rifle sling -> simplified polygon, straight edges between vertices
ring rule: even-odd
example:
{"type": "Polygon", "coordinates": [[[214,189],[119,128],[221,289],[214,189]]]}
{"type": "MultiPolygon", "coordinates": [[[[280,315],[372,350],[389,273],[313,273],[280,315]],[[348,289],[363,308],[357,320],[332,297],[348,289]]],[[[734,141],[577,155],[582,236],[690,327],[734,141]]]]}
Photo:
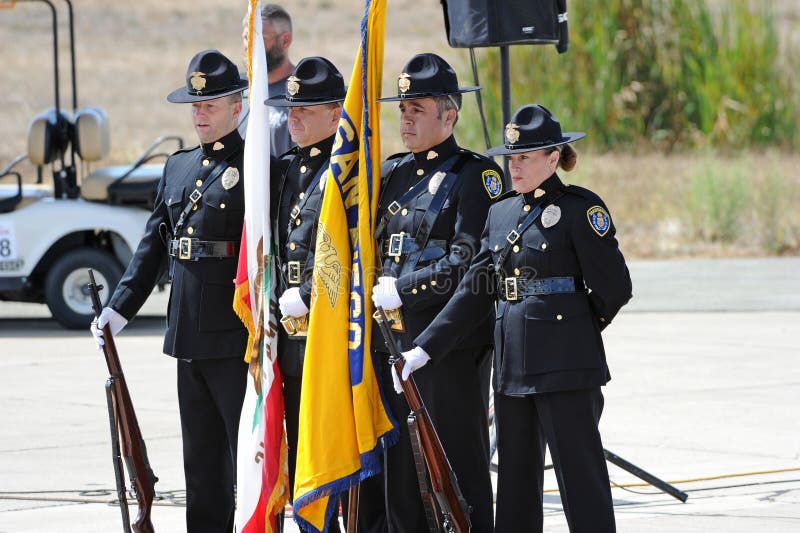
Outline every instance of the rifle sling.
{"type": "Polygon", "coordinates": [[[437,512],[434,501],[428,482],[426,461],[422,449],[422,445],[420,433],[417,420],[417,415],[421,410],[411,411],[407,419],[407,422],[414,461],[421,497],[425,509],[426,519],[431,533],[438,533],[440,529],[437,512]]]}

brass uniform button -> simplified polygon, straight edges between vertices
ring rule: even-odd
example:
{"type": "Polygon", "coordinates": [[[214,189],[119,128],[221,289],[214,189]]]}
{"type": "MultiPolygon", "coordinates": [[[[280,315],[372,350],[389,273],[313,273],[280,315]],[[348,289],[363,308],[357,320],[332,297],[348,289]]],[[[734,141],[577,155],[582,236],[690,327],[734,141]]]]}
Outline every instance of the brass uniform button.
{"type": "Polygon", "coordinates": [[[192,227],[188,227],[187,229],[187,233],[190,235],[192,235],[194,232],[194,228],[192,227]]]}
{"type": "Polygon", "coordinates": [[[196,211],[198,209],[198,205],[196,204],[194,204],[192,208],[193,211],[196,211]]]}
{"type": "Polygon", "coordinates": [[[604,322],[607,320],[603,317],[600,317],[600,322],[604,322]]]}
{"type": "Polygon", "coordinates": [[[226,207],[226,205],[227,204],[224,203],[220,204],[220,208],[223,209],[227,208],[226,207]]]}
{"type": "Polygon", "coordinates": [[[411,292],[416,295],[418,292],[416,288],[413,288],[411,292]]]}
{"type": "Polygon", "coordinates": [[[560,314],[559,313],[556,317],[556,319],[560,321],[561,320],[563,319],[563,316],[560,314]]]}
{"type": "Polygon", "coordinates": [[[207,159],[205,159],[202,161],[202,165],[204,166],[208,166],[210,163],[211,162],[207,159]]]}
{"type": "Polygon", "coordinates": [[[407,216],[408,214],[408,209],[404,208],[401,212],[402,217],[403,216],[407,216]]]}
{"type": "Polygon", "coordinates": [[[305,192],[300,192],[299,195],[299,199],[303,199],[305,195],[305,192]]]}
{"type": "Polygon", "coordinates": [[[547,243],[542,243],[541,246],[541,247],[544,251],[547,247],[547,243]]]}
{"type": "Polygon", "coordinates": [[[301,225],[301,220],[302,219],[298,218],[296,220],[295,218],[295,223],[297,226],[301,225]]]}
{"type": "Polygon", "coordinates": [[[424,284],[422,284],[421,287],[422,290],[427,290],[427,286],[424,284]]]}
{"type": "Polygon", "coordinates": [[[307,167],[304,165],[300,167],[300,169],[301,173],[305,173],[307,171],[307,167]]]}
{"type": "Polygon", "coordinates": [[[399,263],[400,261],[400,257],[397,257],[397,255],[394,259],[396,263],[399,263]]]}
{"type": "Polygon", "coordinates": [[[426,172],[422,169],[418,169],[416,172],[416,174],[419,176],[421,176],[426,172]]]}
{"type": "Polygon", "coordinates": [[[289,249],[294,251],[296,248],[296,244],[293,242],[291,242],[289,246],[291,248],[289,249]]]}
{"type": "Polygon", "coordinates": [[[203,181],[199,179],[197,180],[196,181],[196,187],[198,187],[202,186],[203,182],[203,181]]]}
{"type": "Polygon", "coordinates": [[[523,206],[523,210],[526,212],[529,212],[531,210],[531,206],[527,204],[523,206]]]}
{"type": "Polygon", "coordinates": [[[521,272],[519,268],[515,268],[514,271],[515,276],[519,276],[521,272]]]}
{"type": "Polygon", "coordinates": [[[432,280],[430,283],[431,286],[433,287],[437,286],[437,282],[436,280],[432,280]]]}
{"type": "Polygon", "coordinates": [[[514,253],[518,253],[520,251],[520,247],[518,245],[514,245],[513,250],[514,253]]]}
{"type": "Polygon", "coordinates": [[[496,251],[499,249],[499,245],[495,245],[494,248],[495,252],[496,251]]]}

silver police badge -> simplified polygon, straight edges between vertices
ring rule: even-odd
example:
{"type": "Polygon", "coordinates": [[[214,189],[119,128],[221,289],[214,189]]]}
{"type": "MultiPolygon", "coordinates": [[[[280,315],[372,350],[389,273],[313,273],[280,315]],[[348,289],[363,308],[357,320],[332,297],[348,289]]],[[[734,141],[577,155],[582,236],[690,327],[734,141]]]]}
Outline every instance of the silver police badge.
{"type": "Polygon", "coordinates": [[[430,179],[428,185],[428,190],[431,195],[434,195],[437,191],[446,174],[445,172],[439,171],[434,174],[430,179]]]}
{"type": "Polygon", "coordinates": [[[541,221],[544,228],[548,228],[554,226],[560,220],[561,216],[561,210],[558,206],[554,205],[549,205],[542,213],[541,217],[541,221]]]}
{"type": "Polygon", "coordinates": [[[224,189],[229,190],[237,184],[239,180],[239,172],[237,168],[233,167],[228,167],[223,173],[221,179],[222,185],[224,189]]]}

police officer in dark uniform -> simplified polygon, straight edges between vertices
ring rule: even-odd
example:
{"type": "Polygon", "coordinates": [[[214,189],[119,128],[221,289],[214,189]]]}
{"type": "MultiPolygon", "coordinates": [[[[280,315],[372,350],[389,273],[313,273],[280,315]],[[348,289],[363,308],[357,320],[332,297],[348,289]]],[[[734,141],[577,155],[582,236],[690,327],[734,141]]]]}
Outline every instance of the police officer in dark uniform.
{"type": "Polygon", "coordinates": [[[232,308],[238,251],[243,223],[244,204],[242,175],[243,142],[236,128],[241,107],[241,93],[247,85],[232,62],[217,50],[206,50],[193,57],[187,70],[186,84],[166,97],[172,103],[191,103],[193,122],[201,145],[174,153],[167,161],[158,187],[154,210],[147,223],[144,235],[109,303],[92,329],[101,344],[102,336],[98,329],[109,323],[112,333],[117,333],[136,314],[151,292],[168,259],[172,282],[163,352],[177,359],[178,393],[183,441],[184,466],[187,496],[187,528],[190,533],[232,531],[234,518],[235,461],[239,417],[245,392],[247,364],[243,361],[248,334],[232,308]]]}
{"type": "MultiPolygon", "coordinates": [[[[321,57],[309,57],[300,61],[287,81],[285,95],[268,99],[265,103],[272,106],[288,108],[288,128],[292,140],[297,146],[282,155],[280,165],[285,169],[276,181],[272,197],[276,199],[273,212],[278,240],[279,304],[282,315],[278,344],[278,359],[283,379],[285,414],[287,432],[290,491],[293,491],[296,467],[299,413],[303,363],[308,325],[317,223],[320,215],[326,173],[345,95],[345,87],[342,75],[330,61],[321,57]]],[[[328,531],[338,531],[338,514],[333,514],[328,531]]]]}
{"type": "Polygon", "coordinates": [[[486,152],[493,155],[508,154],[510,175],[515,192],[509,193],[490,209],[479,252],[453,298],[433,323],[415,339],[416,347],[403,356],[415,361],[427,352],[434,362],[483,321],[484,311],[496,307],[494,381],[499,460],[496,532],[543,531],[542,491],[545,445],[549,446],[569,527],[572,532],[614,532],[615,524],[609,481],[598,425],[603,406],[601,387],[610,380],[601,333],[631,296],[631,282],[607,208],[599,196],[584,188],[564,184],[554,170],[560,165],[566,171],[573,169],[578,155],[568,143],[586,136],[582,133],[562,133],[560,124],[547,109],[537,104],[520,107],[505,130],[505,144],[486,152]]]}
{"type": "MultiPolygon", "coordinates": [[[[385,166],[383,187],[379,203],[375,235],[384,270],[372,294],[375,304],[400,315],[404,332],[397,332],[396,339],[399,350],[411,349],[413,340],[448,302],[479,246],[480,234],[490,205],[502,194],[501,170],[491,160],[459,147],[452,133],[461,103],[461,93],[480,89],[476,87],[460,88],[454,70],[439,56],[427,52],[411,58],[398,78],[398,95],[380,101],[399,101],[401,137],[410,152],[390,157],[385,166]]],[[[491,356],[491,318],[488,308],[479,322],[460,343],[436,354],[438,364],[425,367],[416,374],[417,383],[467,502],[472,506],[472,532],[492,531],[492,492],[489,473],[487,409],[484,399],[488,393],[488,379],[481,380],[481,370],[491,356]]],[[[404,397],[387,392],[384,396],[401,431],[400,442],[387,451],[388,507],[384,512],[384,481],[377,477],[363,481],[360,493],[359,532],[387,531],[387,520],[394,532],[420,532],[428,529],[406,423],[409,409],[404,397]]],[[[377,329],[373,345],[376,371],[380,374],[382,390],[391,392],[393,385],[386,346],[377,329]]]]}

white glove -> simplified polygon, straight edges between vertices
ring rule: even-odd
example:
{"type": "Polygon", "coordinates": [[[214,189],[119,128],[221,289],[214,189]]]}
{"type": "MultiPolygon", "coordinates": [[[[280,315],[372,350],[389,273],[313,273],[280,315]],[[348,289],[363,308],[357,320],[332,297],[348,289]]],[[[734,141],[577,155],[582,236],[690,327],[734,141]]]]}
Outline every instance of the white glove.
{"type": "MultiPolygon", "coordinates": [[[[405,362],[402,373],[402,380],[406,381],[412,372],[422,367],[430,361],[430,357],[424,349],[418,346],[401,354],[405,362]]],[[[400,380],[397,375],[396,368],[393,364],[392,371],[393,382],[395,390],[398,394],[402,393],[402,388],[400,380]]]]}
{"type": "Polygon", "coordinates": [[[90,327],[90,330],[100,350],[104,346],[103,329],[108,324],[112,335],[115,336],[127,325],[128,320],[113,309],[109,307],[104,307],[101,312],[100,316],[93,320],[90,327]]]}
{"type": "Polygon", "coordinates": [[[299,287],[292,287],[285,291],[279,299],[279,305],[282,316],[301,317],[308,313],[309,309],[302,300],[299,287]]]}
{"type": "Polygon", "coordinates": [[[374,286],[372,296],[373,303],[377,307],[381,307],[385,310],[391,310],[396,309],[402,306],[402,301],[396,287],[397,278],[386,276],[382,276],[378,278],[378,284],[374,286]]]}

